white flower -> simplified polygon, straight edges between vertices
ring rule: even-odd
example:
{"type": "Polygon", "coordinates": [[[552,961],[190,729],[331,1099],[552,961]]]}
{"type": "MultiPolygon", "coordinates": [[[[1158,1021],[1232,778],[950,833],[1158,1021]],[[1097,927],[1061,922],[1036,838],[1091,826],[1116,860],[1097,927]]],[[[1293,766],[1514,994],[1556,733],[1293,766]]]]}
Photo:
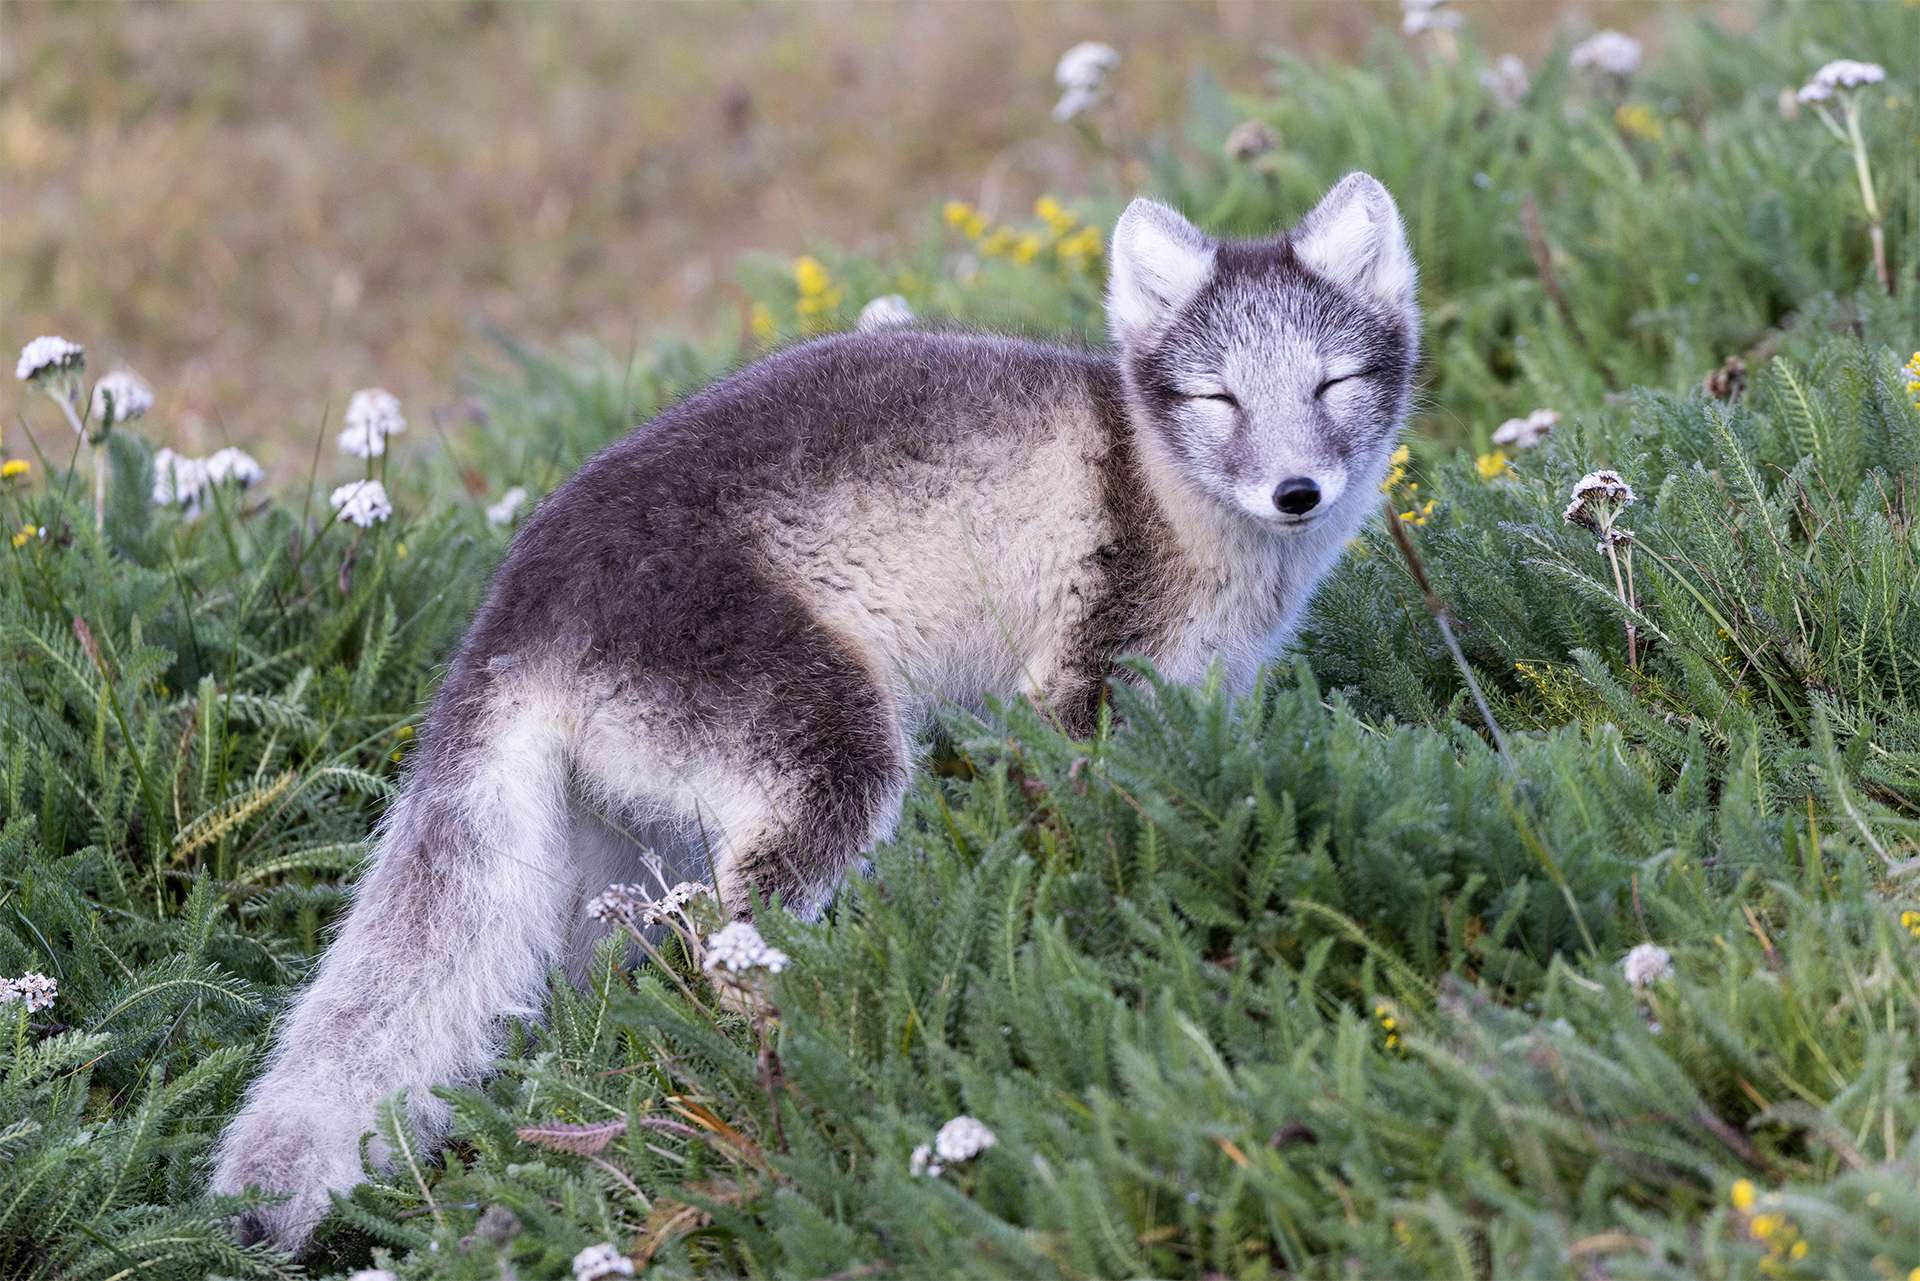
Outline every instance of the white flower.
{"type": "Polygon", "coordinates": [[[862,333],[894,327],[910,326],[917,320],[906,299],[897,293],[873,298],[863,308],[858,317],[855,328],[862,333]]]}
{"type": "Polygon", "coordinates": [[[43,377],[76,371],[84,365],[84,347],[58,336],[40,336],[30,341],[21,350],[16,368],[16,376],[19,381],[32,381],[43,377]]]}
{"type": "Polygon", "coordinates": [[[1588,474],[1574,486],[1569,504],[1562,514],[1564,520],[1599,533],[1610,527],[1612,519],[1637,500],[1631,488],[1616,472],[1609,469],[1601,469],[1588,474]]]}
{"type": "MultiPolygon", "coordinates": [[[[711,887],[701,882],[680,882],[671,888],[666,894],[643,909],[642,918],[647,924],[656,924],[667,920],[670,915],[682,912],[695,899],[712,893],[711,887]]],[[[774,953],[779,956],[782,967],[787,962],[784,954],[774,953]]]]}
{"type": "Polygon", "coordinates": [[[1110,46],[1099,42],[1088,41],[1077,44],[1064,53],[1056,66],[1055,79],[1063,92],[1052,113],[1055,121],[1066,122],[1099,102],[1103,98],[1106,78],[1120,61],[1120,54],[1110,46]]]}
{"type": "Polygon", "coordinates": [[[346,1281],[397,1281],[396,1275],[391,1271],[383,1269],[361,1269],[349,1274],[346,1281]]]}
{"type": "Polygon", "coordinates": [[[1615,30],[1603,30],[1574,47],[1570,55],[1570,65],[1577,69],[1590,69],[1621,78],[1632,75],[1638,68],[1642,60],[1642,45],[1632,37],[1615,30]]]}
{"type": "Polygon", "coordinates": [[[1525,98],[1530,86],[1526,65],[1521,58],[1511,53],[1501,55],[1490,68],[1483,68],[1479,74],[1479,82],[1501,106],[1510,108],[1516,106],[1525,98]]]}
{"type": "Polygon", "coordinates": [[[1541,408],[1534,411],[1524,418],[1509,419],[1494,431],[1491,439],[1494,445],[1522,450],[1536,447],[1559,423],[1561,415],[1552,409],[1541,408]]]}
{"type": "Polygon", "coordinates": [[[341,452],[354,457],[368,460],[382,456],[385,451],[385,435],[363,424],[349,426],[338,435],[338,446],[341,452]]]}
{"type": "Polygon", "coordinates": [[[969,1115],[962,1115],[949,1120],[936,1134],[933,1145],[935,1153],[942,1161],[956,1163],[971,1159],[997,1143],[997,1137],[982,1123],[969,1115]]]}
{"type": "Polygon", "coordinates": [[[1822,86],[1828,89],[1851,89],[1885,81],[1885,68],[1879,64],[1848,59],[1839,59],[1828,63],[1821,67],[1808,82],[1809,86],[1822,86]]]}
{"type": "Polygon", "coordinates": [[[152,389],[132,371],[116,370],[105,375],[95,383],[92,394],[90,416],[98,422],[120,424],[140,418],[152,408],[154,401],[152,389]]]}
{"type": "Polygon", "coordinates": [[[1448,0],[1402,0],[1403,18],[1403,32],[1409,36],[1430,31],[1449,31],[1458,29],[1464,22],[1462,15],[1448,7],[1448,0]]]}
{"type": "Polygon", "coordinates": [[[909,1174],[914,1177],[939,1177],[944,1168],[940,1162],[932,1160],[932,1152],[931,1145],[923,1143],[914,1148],[910,1157],[909,1174]]]}
{"type": "Polygon", "coordinates": [[[633,1276],[635,1272],[633,1262],[610,1243],[601,1243],[583,1249],[573,1259],[572,1268],[575,1281],[598,1281],[602,1278],[618,1276],[633,1276]]]}
{"type": "Polygon", "coordinates": [[[264,477],[263,469],[251,455],[235,447],[227,447],[217,451],[206,459],[203,464],[207,480],[215,484],[231,481],[244,488],[255,484],[264,477]]]}
{"type": "Polygon", "coordinates": [[[1631,949],[1622,962],[1624,977],[1629,984],[1636,988],[1643,988],[1660,981],[1672,979],[1676,974],[1669,951],[1655,944],[1643,942],[1631,949]]]}
{"type": "Polygon", "coordinates": [[[56,999],[58,986],[56,980],[37,972],[29,971],[17,979],[0,979],[0,1005],[17,1000],[22,1001],[28,1013],[36,1012],[50,1007],[56,999]]]}
{"type": "Polygon", "coordinates": [[[197,511],[199,501],[210,479],[207,462],[182,455],[167,447],[162,447],[154,453],[153,462],[155,471],[152,498],[157,505],[181,505],[192,513],[197,511]]]}
{"type": "MultiPolygon", "coordinates": [[[[663,923],[673,915],[681,912],[696,898],[711,893],[711,887],[699,882],[680,882],[657,899],[650,898],[642,886],[620,883],[609,885],[606,890],[589,902],[585,910],[589,917],[603,922],[650,925],[663,923]]],[[[780,964],[785,965],[785,956],[775,952],[780,958],[780,964]]]]}
{"type": "Polygon", "coordinates": [[[398,398],[380,387],[357,390],[350,398],[345,415],[345,422],[350,427],[359,426],[384,436],[405,432],[407,426],[398,398]]]}
{"type": "Polygon", "coordinates": [[[491,527],[499,527],[511,524],[515,519],[520,508],[526,503],[528,495],[527,490],[521,486],[515,486],[508,489],[498,501],[485,508],[486,523],[491,527]]]}
{"type": "Polygon", "coordinates": [[[369,528],[392,517],[393,509],[383,484],[377,480],[362,480],[348,483],[335,489],[329,497],[330,506],[339,511],[341,519],[362,528],[369,528]]]}
{"type": "Polygon", "coordinates": [[[765,942],[753,924],[743,921],[733,921],[706,938],[704,968],[711,971],[724,969],[732,974],[761,968],[777,974],[789,964],[789,956],[765,942]]]}

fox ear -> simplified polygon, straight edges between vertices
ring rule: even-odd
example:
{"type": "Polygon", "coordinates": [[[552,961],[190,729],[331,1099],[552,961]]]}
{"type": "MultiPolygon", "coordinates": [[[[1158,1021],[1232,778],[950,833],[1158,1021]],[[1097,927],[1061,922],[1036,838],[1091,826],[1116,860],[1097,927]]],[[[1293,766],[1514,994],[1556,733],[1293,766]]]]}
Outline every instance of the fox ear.
{"type": "Polygon", "coordinates": [[[1416,270],[1400,216],[1391,196],[1380,182],[1362,171],[1346,175],[1289,234],[1299,260],[1339,284],[1403,312],[1414,305],[1416,270]]]}
{"type": "Polygon", "coordinates": [[[1215,243],[1176,211],[1151,199],[1135,198],[1121,216],[1114,228],[1107,305],[1110,332],[1123,347],[1147,340],[1183,305],[1191,300],[1212,273],[1215,243]]]}

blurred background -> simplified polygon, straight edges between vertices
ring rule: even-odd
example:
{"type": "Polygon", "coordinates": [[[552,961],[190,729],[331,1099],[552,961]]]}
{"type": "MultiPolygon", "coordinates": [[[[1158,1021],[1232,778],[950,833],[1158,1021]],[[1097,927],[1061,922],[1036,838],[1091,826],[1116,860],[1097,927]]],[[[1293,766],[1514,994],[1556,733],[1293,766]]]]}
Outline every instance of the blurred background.
{"type": "MultiPolygon", "coordinates": [[[[452,414],[461,369],[485,357],[489,332],[549,347],[577,337],[622,354],[664,330],[696,335],[744,323],[736,266],[754,251],[793,255],[822,242],[880,252],[930,235],[946,198],[974,201],[987,213],[1025,210],[1042,191],[1069,196],[1143,180],[1123,159],[1172,129],[1197,74],[1235,92],[1261,88],[1270,49],[1351,61],[1373,40],[1400,40],[1397,3],[1229,1],[1046,4],[968,0],[801,4],[263,3],[257,2],[5,3],[0,5],[0,307],[10,344],[57,332],[87,343],[95,373],[125,363],[154,384],[168,439],[190,452],[243,443],[278,470],[300,465],[354,388],[379,383],[399,393],[417,424],[452,414]],[[1098,148],[1052,117],[1058,54],[1080,40],[1106,41],[1124,57],[1098,148]]],[[[1491,50],[1537,58],[1560,34],[1610,26],[1648,36],[1656,4],[1469,3],[1460,5],[1491,50]]],[[[0,411],[22,428],[23,390],[8,381],[0,411]]]]}

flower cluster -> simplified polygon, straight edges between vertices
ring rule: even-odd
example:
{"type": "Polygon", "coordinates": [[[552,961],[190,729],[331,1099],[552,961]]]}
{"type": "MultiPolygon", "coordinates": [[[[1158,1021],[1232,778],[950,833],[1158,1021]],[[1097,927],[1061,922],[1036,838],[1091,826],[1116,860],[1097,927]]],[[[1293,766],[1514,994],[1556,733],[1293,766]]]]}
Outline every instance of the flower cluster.
{"type": "Polygon", "coordinates": [[[1398,1021],[1389,1005],[1380,1002],[1374,1008],[1374,1014],[1384,1034],[1384,1045],[1387,1050],[1398,1050],[1402,1044],[1398,1031],[1398,1021]]]}
{"type": "Polygon", "coordinates": [[[1902,912],[1898,919],[1902,928],[1906,929],[1911,937],[1920,940],[1920,911],[1908,909],[1902,912]]]}
{"type": "Polygon", "coordinates": [[[329,498],[329,505],[338,512],[342,520],[364,529],[385,521],[393,515],[393,507],[383,484],[378,480],[368,479],[347,483],[333,490],[329,498]]]}
{"type": "Polygon", "coordinates": [[[1778,1275],[1786,1264],[1800,1262],[1808,1252],[1808,1244],[1784,1213],[1768,1209],[1753,1213],[1757,1205],[1777,1203],[1778,1197],[1772,1193],[1761,1196],[1751,1180],[1744,1178],[1734,1181],[1729,1190],[1729,1203],[1742,1218],[1750,1238],[1768,1245],[1768,1256],[1761,1264],[1761,1270],[1769,1275],[1778,1275]]]}
{"type": "Polygon", "coordinates": [[[1492,481],[1510,473],[1510,462],[1504,450],[1497,448],[1489,452],[1478,455],[1475,459],[1476,472],[1483,481],[1492,481]]]}
{"type": "Polygon", "coordinates": [[[1645,988],[1657,982],[1673,979],[1675,972],[1670,953],[1656,944],[1642,943],[1631,949],[1622,962],[1623,976],[1632,988],[1645,988]]]}
{"type": "Polygon", "coordinates": [[[21,350],[16,367],[16,380],[46,386],[62,378],[77,377],[84,368],[85,354],[82,346],[58,336],[39,336],[27,343],[21,350]]]}
{"type": "Polygon", "coordinates": [[[1843,94],[1855,89],[1884,81],[1885,69],[1879,64],[1848,59],[1838,59],[1825,64],[1803,85],[1795,92],[1797,102],[1810,104],[1830,100],[1837,94],[1843,94]]]}
{"type": "Polygon", "coordinates": [[[584,1248],[572,1260],[573,1281],[600,1281],[604,1278],[619,1276],[628,1277],[635,1275],[635,1266],[631,1259],[610,1243],[604,1242],[584,1248]]]}
{"type": "Polygon", "coordinates": [[[0,1006],[19,1000],[27,1012],[32,1013],[51,1007],[57,996],[58,984],[53,978],[30,970],[17,979],[0,979],[0,1006]]]}
{"type": "Polygon", "coordinates": [[[1418,527],[1426,524],[1435,507],[1435,501],[1431,499],[1423,500],[1419,498],[1420,483],[1405,479],[1410,458],[1410,448],[1403,444],[1394,450],[1389,459],[1389,470],[1381,485],[1381,492],[1393,497],[1397,487],[1403,487],[1403,492],[1398,496],[1410,504],[1408,510],[1397,512],[1401,521],[1418,527]]]}
{"type": "Polygon", "coordinates": [[[891,328],[907,327],[915,323],[916,317],[907,299],[899,294],[889,294],[873,298],[863,307],[856,321],[855,329],[860,332],[871,332],[891,328]]]}
{"type": "Polygon", "coordinates": [[[1517,106],[1526,96],[1531,85],[1524,61],[1515,54],[1502,54],[1491,66],[1479,72],[1479,82],[1501,107],[1510,108],[1517,106]]]}
{"type": "Polygon", "coordinates": [[[1641,44],[1632,37],[1615,30],[1602,30],[1572,48],[1569,61],[1572,68],[1594,71],[1623,80],[1633,74],[1641,64],[1643,53],[1641,44]]]}
{"type": "Polygon", "coordinates": [[[1604,536],[1612,530],[1614,521],[1621,512],[1637,500],[1631,488],[1614,470],[1602,469],[1587,473],[1573,488],[1570,502],[1563,512],[1563,520],[1604,536]]]}
{"type": "Polygon", "coordinates": [[[1902,370],[1906,378],[1906,392],[1913,397],[1914,408],[1920,411],[1920,351],[1915,351],[1902,370]]]}
{"type": "Polygon", "coordinates": [[[1552,409],[1539,408],[1524,418],[1507,419],[1492,434],[1492,443],[1498,447],[1525,450],[1535,448],[1560,422],[1561,415],[1552,409]]]}
{"type": "MultiPolygon", "coordinates": [[[[606,890],[589,902],[585,910],[588,917],[607,923],[638,927],[664,923],[673,917],[684,914],[687,908],[695,899],[712,893],[711,886],[698,882],[680,882],[658,898],[651,897],[643,887],[634,884],[618,883],[609,885],[606,890]]],[[[770,947],[767,951],[779,957],[779,965],[768,967],[776,970],[785,964],[786,957],[770,947]]]]}
{"type": "Polygon", "coordinates": [[[110,372],[95,383],[92,394],[90,417],[107,426],[129,422],[144,416],[153,407],[155,400],[151,387],[130,371],[124,369],[110,372]]]}
{"type": "Polygon", "coordinates": [[[968,202],[948,201],[942,214],[947,225],[973,241],[983,257],[1004,257],[1022,265],[1033,262],[1050,249],[1058,263],[1069,270],[1085,272],[1098,262],[1104,250],[1104,239],[1098,227],[1082,223],[1053,196],[1042,196],[1035,202],[1034,213],[1044,229],[992,226],[984,214],[968,202]]]}
{"type": "Polygon", "coordinates": [[[815,257],[804,255],[794,260],[792,271],[798,294],[796,309],[801,317],[814,318],[836,310],[844,299],[844,290],[834,282],[826,268],[815,257]]]}
{"type": "Polygon", "coordinates": [[[998,1143],[997,1136],[979,1120],[968,1115],[959,1115],[946,1122],[936,1134],[931,1144],[921,1144],[915,1147],[910,1157],[909,1171],[915,1177],[940,1177],[946,1165],[965,1163],[998,1143]]]}
{"type": "Polygon", "coordinates": [[[724,971],[729,974],[738,974],[754,971],[777,973],[785,969],[790,958],[782,951],[766,943],[753,924],[745,921],[734,921],[711,934],[705,939],[703,968],[711,972],[724,971]]]}
{"type": "Polygon", "coordinates": [[[1459,29],[1464,23],[1463,15],[1451,8],[1450,0],[1401,0],[1403,16],[1402,29],[1405,34],[1415,35],[1433,32],[1447,32],[1459,29]]]}
{"type": "Polygon", "coordinates": [[[512,486],[496,502],[487,506],[484,513],[489,527],[500,527],[512,524],[529,497],[527,490],[521,486],[512,486]]]}
{"type": "Polygon", "coordinates": [[[385,454],[387,438],[405,431],[408,426],[397,397],[384,389],[368,388],[356,391],[350,398],[345,416],[345,430],[338,436],[338,447],[344,453],[367,461],[385,454]]]}
{"type": "Polygon", "coordinates": [[[152,499],[156,504],[181,506],[189,518],[200,516],[206,499],[216,485],[231,483],[245,489],[264,477],[263,468],[251,455],[235,447],[226,447],[203,459],[191,458],[163,446],[153,456],[155,472],[152,499]]]}
{"type": "Polygon", "coordinates": [[[1069,121],[1102,101],[1106,95],[1107,79],[1122,59],[1119,52],[1104,43],[1089,41],[1074,45],[1063,54],[1056,65],[1055,80],[1063,93],[1053,109],[1053,118],[1060,122],[1069,121]]]}

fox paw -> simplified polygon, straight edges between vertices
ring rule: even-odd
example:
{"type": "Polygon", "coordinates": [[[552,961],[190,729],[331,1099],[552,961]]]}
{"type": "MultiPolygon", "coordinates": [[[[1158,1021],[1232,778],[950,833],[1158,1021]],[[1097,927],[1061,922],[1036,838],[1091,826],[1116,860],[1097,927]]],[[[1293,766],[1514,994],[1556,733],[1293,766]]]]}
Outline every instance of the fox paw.
{"type": "Polygon", "coordinates": [[[232,1123],[221,1142],[209,1190],[217,1194],[239,1194],[251,1186],[286,1197],[275,1204],[257,1207],[238,1216],[233,1223],[234,1236],[243,1245],[265,1241],[290,1254],[300,1251],[329,1211],[333,1192],[344,1193],[363,1180],[358,1141],[368,1126],[355,1110],[341,1103],[328,1107],[305,1101],[292,1109],[276,1106],[276,1101],[262,1101],[249,1105],[232,1123]]]}

